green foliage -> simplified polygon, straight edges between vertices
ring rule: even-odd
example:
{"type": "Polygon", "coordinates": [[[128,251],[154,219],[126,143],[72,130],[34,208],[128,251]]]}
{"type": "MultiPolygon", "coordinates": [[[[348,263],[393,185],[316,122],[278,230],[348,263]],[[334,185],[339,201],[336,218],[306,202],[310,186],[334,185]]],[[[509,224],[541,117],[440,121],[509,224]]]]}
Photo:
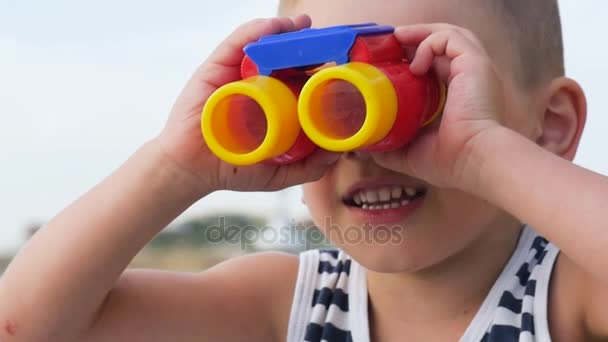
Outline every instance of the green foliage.
{"type": "Polygon", "coordinates": [[[319,230],[311,221],[299,222],[292,222],[283,227],[269,227],[264,218],[239,214],[228,214],[213,216],[204,216],[188,220],[165,230],[153,239],[148,246],[154,249],[197,248],[231,248],[247,252],[251,252],[269,248],[293,253],[297,253],[308,249],[332,247],[319,230]]]}
{"type": "Polygon", "coordinates": [[[244,234],[243,231],[259,231],[264,229],[265,222],[264,218],[243,215],[239,214],[226,214],[228,215],[207,216],[191,219],[175,226],[169,228],[158,235],[150,242],[149,246],[155,248],[186,247],[225,247],[229,245],[233,245],[238,248],[243,244],[253,244],[255,241],[247,241],[248,235],[254,234],[244,234]]]}

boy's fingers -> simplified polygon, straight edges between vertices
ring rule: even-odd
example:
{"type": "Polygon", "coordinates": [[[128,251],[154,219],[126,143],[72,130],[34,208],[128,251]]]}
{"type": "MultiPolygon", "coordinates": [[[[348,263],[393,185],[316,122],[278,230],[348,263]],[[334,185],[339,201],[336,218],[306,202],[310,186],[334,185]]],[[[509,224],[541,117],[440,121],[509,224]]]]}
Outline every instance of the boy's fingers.
{"type": "Polygon", "coordinates": [[[309,28],[312,24],[311,19],[308,15],[297,15],[299,16],[292,17],[292,19],[295,25],[297,31],[305,28],[309,28]]]}
{"type": "Polygon", "coordinates": [[[287,17],[279,17],[274,19],[279,23],[275,25],[279,26],[277,28],[273,28],[273,31],[276,33],[293,31],[295,28],[295,24],[291,18],[287,17]]]}
{"type": "Polygon", "coordinates": [[[466,53],[479,54],[479,48],[460,32],[452,30],[445,30],[436,32],[427,37],[418,47],[415,57],[411,64],[411,70],[415,73],[423,74],[429,71],[436,57],[445,56],[451,60],[455,59],[466,53]]]}
{"type": "Polygon", "coordinates": [[[448,41],[445,35],[439,36],[442,33],[434,33],[421,42],[412,61],[410,68],[413,73],[424,74],[428,72],[433,63],[435,56],[444,56],[448,41]]]}
{"type": "Polygon", "coordinates": [[[278,189],[301,184],[318,180],[324,175],[328,168],[338,160],[342,154],[338,153],[330,152],[319,149],[306,159],[298,162],[280,167],[273,180],[272,179],[273,184],[269,185],[269,190],[278,189]]]}
{"type": "Polygon", "coordinates": [[[244,55],[242,49],[249,43],[256,41],[263,36],[297,30],[305,27],[310,24],[310,19],[306,16],[299,16],[294,18],[281,17],[277,18],[260,19],[256,19],[242,25],[238,28],[227,38],[218,47],[209,57],[208,62],[215,64],[227,66],[239,66],[244,55]]]}
{"type": "Polygon", "coordinates": [[[313,168],[320,165],[325,166],[331,165],[337,161],[342,155],[343,153],[326,151],[321,149],[316,150],[305,162],[305,168],[313,168]]]}
{"type": "Polygon", "coordinates": [[[219,45],[212,53],[209,57],[207,62],[210,63],[226,66],[235,66],[241,63],[244,54],[241,49],[248,43],[254,41],[267,34],[271,34],[278,30],[279,24],[278,20],[266,19],[256,19],[242,25],[238,28],[219,45]]]}
{"type": "Polygon", "coordinates": [[[428,72],[436,58],[440,56],[445,56],[450,59],[454,59],[468,51],[474,51],[478,53],[483,50],[483,46],[473,33],[463,28],[448,24],[422,24],[397,27],[395,30],[395,36],[400,43],[406,48],[410,49],[415,48],[414,58],[410,58],[412,62],[412,72],[422,74],[428,72]]]}
{"type": "Polygon", "coordinates": [[[384,168],[407,175],[412,176],[417,176],[408,157],[408,146],[401,149],[394,151],[379,153],[373,153],[372,156],[373,159],[376,164],[384,168]]]}
{"type": "Polygon", "coordinates": [[[201,65],[193,75],[175,104],[182,106],[189,113],[199,113],[204,102],[212,92],[222,85],[240,79],[240,65],[244,56],[243,47],[249,43],[258,40],[261,36],[272,34],[297,30],[310,26],[311,20],[306,14],[291,18],[286,17],[266,19],[256,19],[242,25],[220,44],[209,57],[206,62],[201,65]]]}
{"type": "Polygon", "coordinates": [[[453,25],[441,23],[434,23],[430,24],[421,24],[402,26],[396,28],[394,33],[398,41],[405,46],[417,46],[432,35],[439,32],[450,31],[457,31],[464,30],[459,27],[453,25]]]}
{"type": "Polygon", "coordinates": [[[421,134],[411,143],[395,151],[381,152],[374,152],[370,154],[377,164],[385,168],[398,172],[419,178],[426,174],[419,169],[421,165],[429,165],[436,154],[437,139],[432,132],[428,132],[421,134]]]}
{"type": "Polygon", "coordinates": [[[430,25],[411,25],[409,26],[402,26],[395,28],[394,34],[397,39],[402,45],[407,46],[417,46],[429,36],[434,32],[430,25]]]}
{"type": "Polygon", "coordinates": [[[472,32],[464,28],[450,24],[440,23],[433,23],[429,24],[421,24],[401,26],[395,28],[395,36],[403,45],[414,46],[418,45],[429,36],[434,33],[444,31],[454,31],[459,33],[471,40],[475,42],[475,44],[481,46],[480,42],[472,32]]]}
{"type": "Polygon", "coordinates": [[[339,159],[342,154],[333,152],[326,151],[319,149],[310,156],[301,162],[286,166],[291,169],[290,172],[294,178],[293,180],[298,183],[314,181],[322,177],[326,170],[339,159]]]}

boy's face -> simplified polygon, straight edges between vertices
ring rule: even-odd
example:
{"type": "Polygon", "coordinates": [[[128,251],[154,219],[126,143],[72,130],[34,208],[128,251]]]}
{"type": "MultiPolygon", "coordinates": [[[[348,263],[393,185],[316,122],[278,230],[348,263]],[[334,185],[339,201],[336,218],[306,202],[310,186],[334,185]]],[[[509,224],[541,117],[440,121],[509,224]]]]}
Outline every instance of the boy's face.
{"type": "MultiPolygon", "coordinates": [[[[369,269],[384,272],[412,271],[434,265],[488,237],[493,233],[487,226],[517,227],[515,220],[487,203],[462,192],[434,187],[412,177],[385,169],[375,164],[367,153],[347,153],[320,180],[303,186],[304,199],[315,221],[336,245],[346,251],[369,269]],[[345,204],[345,198],[351,198],[355,189],[360,189],[370,197],[382,196],[381,192],[392,191],[397,187],[412,188],[425,192],[422,197],[403,207],[393,209],[370,212],[345,204]],[[390,232],[389,227],[398,227],[390,232]]],[[[299,0],[295,7],[289,9],[287,15],[304,13],[311,16],[314,27],[370,22],[374,22],[396,26],[421,23],[444,22],[468,28],[481,39],[491,57],[495,58],[500,74],[504,79],[506,91],[509,101],[509,113],[526,113],[526,116],[509,116],[506,124],[528,136],[532,129],[530,96],[526,96],[515,84],[513,75],[515,67],[510,59],[512,47],[492,25],[498,22],[472,4],[475,0],[459,1],[433,0],[386,0],[380,1],[358,0],[299,0]]]]}

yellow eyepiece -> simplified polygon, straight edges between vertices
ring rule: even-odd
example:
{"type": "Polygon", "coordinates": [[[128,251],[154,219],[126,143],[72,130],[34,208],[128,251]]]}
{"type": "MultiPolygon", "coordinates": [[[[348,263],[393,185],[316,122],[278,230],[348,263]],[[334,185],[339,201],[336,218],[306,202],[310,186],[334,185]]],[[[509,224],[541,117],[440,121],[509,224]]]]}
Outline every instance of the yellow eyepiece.
{"type": "Polygon", "coordinates": [[[288,151],[295,142],[300,132],[297,113],[297,98],[290,88],[282,82],[274,78],[265,76],[254,76],[241,81],[230,83],[221,87],[212,94],[207,101],[202,112],[201,125],[202,133],[207,145],[213,153],[226,162],[236,165],[252,165],[281,155],[288,151]]]}
{"type": "Polygon", "coordinates": [[[354,62],[339,66],[331,67],[322,70],[313,75],[303,87],[298,103],[298,111],[301,126],[308,137],[316,144],[322,148],[330,151],[341,152],[351,151],[374,144],[382,139],[389,133],[397,117],[398,105],[397,95],[389,78],[379,69],[369,64],[354,62]]]}

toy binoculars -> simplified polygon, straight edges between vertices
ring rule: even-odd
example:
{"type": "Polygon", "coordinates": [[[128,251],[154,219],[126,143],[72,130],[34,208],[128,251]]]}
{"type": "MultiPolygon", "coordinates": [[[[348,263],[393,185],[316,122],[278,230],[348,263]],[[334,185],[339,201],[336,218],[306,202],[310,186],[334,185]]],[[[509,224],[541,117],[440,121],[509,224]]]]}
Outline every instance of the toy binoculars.
{"type": "Polygon", "coordinates": [[[331,151],[343,152],[361,149],[372,151],[387,151],[396,149],[410,142],[422,127],[432,122],[442,112],[446,96],[445,86],[433,75],[416,76],[411,73],[401,46],[393,35],[394,27],[365,24],[304,30],[268,36],[246,46],[241,68],[242,80],[224,85],[211,95],[204,106],[201,123],[203,136],[210,150],[224,161],[236,165],[249,165],[269,160],[283,165],[305,158],[318,147],[331,151]]]}

